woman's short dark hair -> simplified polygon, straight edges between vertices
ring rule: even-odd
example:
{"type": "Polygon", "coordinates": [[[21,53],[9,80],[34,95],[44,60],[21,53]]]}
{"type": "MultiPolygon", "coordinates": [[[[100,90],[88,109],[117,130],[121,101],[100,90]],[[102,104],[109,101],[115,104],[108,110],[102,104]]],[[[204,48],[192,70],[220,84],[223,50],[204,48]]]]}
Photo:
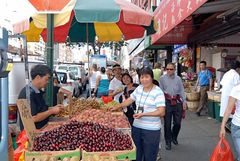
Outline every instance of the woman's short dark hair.
{"type": "Polygon", "coordinates": [[[131,74],[125,73],[122,75],[122,79],[121,80],[123,85],[125,85],[123,81],[123,77],[126,76],[128,76],[130,78],[130,82],[133,83],[133,78],[129,75],[131,74]]]}
{"type": "Polygon", "coordinates": [[[240,62],[238,61],[234,61],[231,65],[231,69],[237,70],[235,69],[240,68],[240,62]]]}
{"type": "Polygon", "coordinates": [[[40,75],[38,76],[43,77],[47,75],[48,73],[51,77],[52,73],[51,70],[48,66],[44,65],[35,65],[31,70],[31,72],[30,72],[32,80],[36,78],[36,76],[40,75]]]}
{"type": "Polygon", "coordinates": [[[159,82],[158,81],[154,79],[153,82],[154,85],[159,86],[159,82]]]}
{"type": "Polygon", "coordinates": [[[140,72],[140,76],[145,75],[150,75],[152,79],[154,78],[152,69],[149,67],[146,67],[142,68],[140,72]]]}
{"type": "Polygon", "coordinates": [[[103,74],[107,71],[106,70],[104,67],[101,67],[100,70],[103,74]]]}

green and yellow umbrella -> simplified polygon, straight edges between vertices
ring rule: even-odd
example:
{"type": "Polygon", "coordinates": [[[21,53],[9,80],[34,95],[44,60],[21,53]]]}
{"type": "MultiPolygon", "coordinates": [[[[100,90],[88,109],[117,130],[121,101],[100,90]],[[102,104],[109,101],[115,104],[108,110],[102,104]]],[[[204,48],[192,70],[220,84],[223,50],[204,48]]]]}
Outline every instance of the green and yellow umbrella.
{"type": "MultiPolygon", "coordinates": [[[[60,13],[54,14],[54,42],[59,43],[68,41],[73,42],[94,42],[97,36],[98,42],[117,41],[126,40],[143,37],[145,33],[148,35],[155,33],[154,26],[153,16],[149,13],[130,2],[123,0],[73,0],[69,1],[65,1],[69,6],[64,8],[60,13]]],[[[31,16],[28,26],[25,20],[24,25],[29,27],[24,29],[23,28],[23,23],[19,23],[14,26],[15,30],[27,36],[27,42],[35,42],[39,41],[40,34],[46,42],[47,38],[46,19],[46,14],[36,14],[31,16]],[[24,30],[20,30],[19,30],[20,28],[24,30]]],[[[37,2],[41,2],[36,0],[34,5],[38,6],[37,2]]],[[[50,10],[50,6],[47,6],[47,9],[50,10]]]]}

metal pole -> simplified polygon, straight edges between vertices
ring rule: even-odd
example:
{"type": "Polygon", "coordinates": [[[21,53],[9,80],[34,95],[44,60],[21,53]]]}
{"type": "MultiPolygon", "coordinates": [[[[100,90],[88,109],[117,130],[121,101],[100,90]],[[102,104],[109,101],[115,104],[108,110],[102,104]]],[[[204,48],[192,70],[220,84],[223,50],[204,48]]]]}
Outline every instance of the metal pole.
{"type": "MultiPolygon", "coordinates": [[[[88,27],[88,23],[86,23],[86,37],[87,47],[88,61],[88,74],[90,77],[90,59],[89,44],[89,38],[88,34],[89,30],[88,27]]],[[[90,79],[89,82],[89,95],[91,98],[91,84],[90,79]]],[[[87,78],[89,79],[91,78],[87,78]]]]}
{"type": "Polygon", "coordinates": [[[1,123],[1,133],[0,146],[1,158],[5,159],[5,157],[8,161],[8,149],[5,148],[8,147],[8,79],[7,77],[5,78],[0,78],[0,111],[1,117],[0,117],[2,122],[1,123]]]}
{"type": "MultiPolygon", "coordinates": [[[[53,53],[54,47],[53,49],[54,41],[54,15],[52,14],[47,14],[47,64],[53,72],[53,53]]],[[[49,106],[52,106],[53,104],[53,78],[51,77],[48,84],[47,89],[47,102],[49,106]]]]}
{"type": "MultiPolygon", "coordinates": [[[[27,45],[27,41],[25,36],[21,36],[23,43],[24,52],[24,56],[25,72],[25,81],[27,86],[29,83],[30,82],[29,75],[29,67],[28,60],[27,45]]],[[[26,88],[26,98],[29,102],[30,104],[30,87],[28,86],[26,88]]]]}

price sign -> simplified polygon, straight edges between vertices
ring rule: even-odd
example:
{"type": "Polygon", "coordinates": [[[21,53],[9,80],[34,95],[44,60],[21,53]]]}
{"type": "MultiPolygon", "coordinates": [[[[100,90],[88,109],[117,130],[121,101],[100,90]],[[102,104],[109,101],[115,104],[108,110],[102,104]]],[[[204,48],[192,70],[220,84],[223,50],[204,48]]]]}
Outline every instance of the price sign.
{"type": "Polygon", "coordinates": [[[33,142],[35,137],[36,131],[36,127],[33,120],[31,113],[31,110],[30,105],[26,99],[19,99],[18,101],[17,99],[17,104],[20,115],[24,128],[25,129],[28,136],[30,145],[33,145],[33,142]]]}

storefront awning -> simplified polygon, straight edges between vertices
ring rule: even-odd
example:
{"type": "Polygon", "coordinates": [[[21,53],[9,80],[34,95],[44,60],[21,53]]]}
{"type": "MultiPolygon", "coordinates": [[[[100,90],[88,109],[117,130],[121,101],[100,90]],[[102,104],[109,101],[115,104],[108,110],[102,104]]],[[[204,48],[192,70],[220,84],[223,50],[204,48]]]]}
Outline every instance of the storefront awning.
{"type": "Polygon", "coordinates": [[[133,49],[129,52],[129,59],[131,60],[146,48],[145,47],[144,43],[145,45],[144,40],[146,39],[142,38],[144,39],[135,40],[137,41],[137,45],[135,45],[133,49]]]}
{"type": "Polygon", "coordinates": [[[160,4],[156,10],[154,11],[154,15],[155,19],[158,23],[157,29],[157,33],[153,35],[152,36],[152,40],[151,44],[155,44],[159,41],[164,37],[166,38],[163,38],[166,40],[162,40],[162,44],[165,44],[171,42],[172,44],[177,43],[187,43],[183,40],[188,38],[183,36],[188,34],[185,34],[191,32],[192,28],[191,24],[192,24],[191,16],[188,20],[187,18],[208,0],[162,0],[160,4]],[[181,22],[182,24],[181,25],[185,27],[180,27],[179,31],[176,31],[176,26],[180,24],[181,22]],[[166,37],[167,33],[169,33],[168,37],[166,37]],[[171,39],[175,41],[175,42],[171,41],[171,39]],[[183,25],[186,23],[188,25],[183,25]],[[178,42],[181,41],[183,42],[178,42]]]}
{"type": "Polygon", "coordinates": [[[129,43],[128,46],[129,59],[131,60],[140,53],[144,50],[151,46],[151,38],[150,36],[146,36],[143,38],[131,40],[127,43],[129,43]]]}

